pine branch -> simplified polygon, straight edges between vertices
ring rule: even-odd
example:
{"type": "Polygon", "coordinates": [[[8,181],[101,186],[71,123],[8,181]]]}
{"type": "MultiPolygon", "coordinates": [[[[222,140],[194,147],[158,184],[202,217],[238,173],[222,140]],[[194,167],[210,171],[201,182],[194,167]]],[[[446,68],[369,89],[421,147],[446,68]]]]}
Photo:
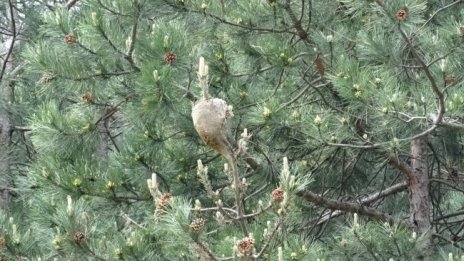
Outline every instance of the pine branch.
{"type": "Polygon", "coordinates": [[[118,12],[112,9],[111,9],[105,5],[103,4],[101,0],[97,0],[98,4],[105,10],[109,12],[114,15],[118,16],[122,16],[125,17],[130,16],[130,15],[118,12]]]}
{"type": "Polygon", "coordinates": [[[291,8],[291,0],[287,0],[285,5],[283,7],[289,16],[298,35],[303,41],[309,44],[311,43],[310,38],[309,40],[308,34],[303,28],[301,24],[301,20],[298,19],[295,14],[291,8]]]}
{"type": "Polygon", "coordinates": [[[450,8],[457,4],[462,3],[464,3],[464,1],[462,0],[458,0],[456,1],[451,3],[435,11],[430,17],[419,29],[420,30],[426,26],[430,21],[434,19],[437,14],[450,8]]]}
{"type": "Polygon", "coordinates": [[[378,261],[379,259],[378,255],[376,255],[376,254],[363,237],[359,234],[357,230],[353,230],[353,232],[356,238],[365,248],[369,254],[372,258],[372,260],[374,260],[378,261]]]}
{"type": "Polygon", "coordinates": [[[334,210],[340,210],[346,212],[354,213],[358,213],[367,216],[376,220],[379,220],[384,222],[388,222],[392,224],[397,223],[405,227],[410,227],[407,223],[397,219],[387,214],[370,207],[365,206],[362,204],[341,201],[329,199],[307,190],[298,192],[297,195],[314,204],[323,207],[334,210]]]}
{"type": "Polygon", "coordinates": [[[202,212],[215,211],[219,211],[224,210],[228,212],[230,212],[236,215],[237,213],[238,212],[234,210],[234,209],[222,207],[208,207],[210,208],[205,208],[197,209],[193,208],[192,211],[202,212]]]}
{"type": "Polygon", "coordinates": [[[458,244],[458,242],[452,240],[443,236],[443,235],[437,233],[433,233],[432,236],[443,240],[447,242],[457,248],[461,250],[462,251],[464,251],[464,247],[458,244]]]}
{"type": "Polygon", "coordinates": [[[127,223],[131,223],[135,225],[139,228],[143,230],[146,230],[146,228],[136,222],[136,221],[129,217],[126,213],[122,212],[121,212],[120,216],[125,220],[126,220],[127,223]]]}
{"type": "Polygon", "coordinates": [[[448,182],[443,179],[437,178],[431,178],[430,181],[433,182],[440,183],[450,187],[460,192],[464,193],[464,188],[460,186],[458,185],[460,184],[455,184],[448,182]]]}
{"type": "Polygon", "coordinates": [[[269,246],[272,240],[276,234],[278,230],[284,221],[282,217],[280,217],[278,221],[270,235],[266,240],[258,254],[253,257],[257,259],[258,259],[265,253],[269,246]]]}
{"type": "MultiPolygon", "coordinates": [[[[416,60],[422,68],[427,77],[430,82],[432,90],[438,99],[439,107],[438,114],[434,122],[434,125],[440,124],[442,122],[443,116],[445,112],[445,106],[444,95],[439,89],[435,79],[425,61],[419,54],[409,38],[403,30],[399,24],[398,29],[403,38],[406,42],[408,46],[416,60]]],[[[421,136],[425,136],[427,133],[421,136]]]]}
{"type": "Polygon", "coordinates": [[[135,45],[137,33],[138,21],[140,14],[140,8],[138,4],[136,4],[136,12],[135,16],[134,23],[131,29],[130,40],[130,42],[127,53],[124,57],[128,61],[132,68],[136,70],[136,71],[140,71],[140,68],[136,65],[134,60],[133,57],[133,53],[135,49],[135,45]]]}
{"type": "Polygon", "coordinates": [[[309,82],[307,86],[300,91],[297,95],[287,102],[286,102],[279,106],[279,107],[277,110],[277,111],[282,109],[290,105],[296,101],[301,97],[312,87],[317,88],[325,86],[326,86],[331,82],[324,83],[318,86],[314,86],[314,84],[322,80],[322,78],[317,78],[310,82],[309,82]]]}
{"type": "Polygon", "coordinates": [[[78,77],[72,78],[74,77],[61,76],[57,76],[63,79],[75,81],[80,81],[87,80],[98,77],[102,77],[103,78],[113,76],[127,75],[130,74],[138,72],[135,70],[127,70],[129,71],[125,71],[107,72],[99,74],[95,74],[84,76],[78,77]]]}
{"type": "Polygon", "coordinates": [[[318,88],[326,86],[332,83],[330,82],[329,82],[316,86],[315,86],[304,77],[303,76],[303,80],[318,93],[320,97],[324,104],[333,110],[340,113],[340,114],[344,114],[345,112],[337,108],[328,102],[324,95],[318,88]]]}
{"type": "Polygon", "coordinates": [[[210,249],[206,246],[199,240],[196,240],[194,241],[197,246],[200,247],[201,250],[205,253],[206,253],[207,257],[211,259],[209,260],[216,261],[218,260],[213,254],[210,249]]]}
{"type": "Polygon", "coordinates": [[[289,28],[288,29],[286,28],[282,30],[280,30],[269,28],[263,28],[252,26],[247,26],[242,24],[230,22],[224,18],[222,18],[213,14],[202,11],[191,9],[189,9],[183,6],[181,7],[175,4],[174,4],[167,0],[164,0],[165,3],[174,8],[180,11],[188,13],[195,13],[203,15],[214,19],[224,24],[226,24],[232,26],[237,27],[251,31],[254,31],[266,33],[287,33],[296,34],[292,32],[291,32],[289,28]]]}
{"type": "Polygon", "coordinates": [[[388,162],[401,172],[404,176],[409,183],[410,176],[411,178],[413,175],[411,167],[404,162],[399,159],[396,154],[390,154],[392,155],[388,155],[387,158],[388,162]]]}
{"type": "MultiPolygon", "coordinates": [[[[133,60],[132,56],[129,56],[117,48],[115,44],[113,42],[101,27],[102,26],[98,25],[97,28],[98,31],[103,38],[107,41],[111,48],[115,51],[125,59],[129,62],[130,66],[136,71],[140,71],[140,67],[136,66],[133,60]]],[[[136,33],[137,22],[135,22],[133,26],[131,35],[136,33]]],[[[134,42],[134,40],[131,41],[134,42]]],[[[129,50],[131,49],[130,47],[129,50]]]]}
{"type": "Polygon", "coordinates": [[[72,8],[78,1],[79,0],[70,0],[66,3],[65,7],[68,9],[72,8]]]}
{"type": "Polygon", "coordinates": [[[15,131],[28,132],[33,130],[29,127],[19,126],[13,126],[11,131],[15,131]]]}
{"type": "Polygon", "coordinates": [[[244,236],[248,236],[248,231],[244,215],[246,214],[245,212],[245,208],[244,203],[242,200],[243,194],[242,185],[243,185],[240,179],[238,171],[238,167],[236,163],[235,159],[228,161],[231,166],[231,174],[233,178],[233,182],[234,188],[236,205],[237,209],[237,215],[236,219],[239,223],[244,236]]]}
{"type": "Polygon", "coordinates": [[[272,206],[270,203],[267,207],[263,208],[261,208],[256,212],[244,215],[243,218],[250,218],[255,217],[262,214],[263,213],[264,213],[272,207],[272,206]]]}
{"type": "Polygon", "coordinates": [[[170,191],[170,187],[168,182],[167,181],[165,177],[158,172],[152,167],[147,163],[146,162],[143,158],[141,158],[137,161],[139,162],[151,173],[156,173],[156,176],[159,177],[165,186],[167,191],[170,191]]]}
{"type": "MultiPolygon", "coordinates": [[[[337,143],[325,142],[324,144],[326,145],[343,148],[347,148],[366,149],[373,149],[380,148],[391,143],[392,142],[389,141],[385,142],[381,142],[373,144],[360,145],[352,144],[337,143]]],[[[441,122],[439,123],[435,123],[429,128],[413,136],[407,137],[408,138],[397,139],[397,142],[407,142],[420,138],[429,134],[439,127],[443,123],[441,122]]]]}
{"type": "Polygon", "coordinates": [[[97,30],[100,34],[108,43],[112,49],[121,55],[124,56],[125,54],[117,48],[111,39],[110,40],[108,36],[105,32],[101,27],[99,24],[97,27],[97,30]]]}
{"type": "MultiPolygon", "coordinates": [[[[445,107],[444,94],[439,89],[435,79],[432,74],[426,61],[419,54],[417,50],[413,44],[410,38],[409,38],[401,27],[400,22],[398,25],[398,30],[405,41],[411,52],[418,63],[426,75],[431,85],[432,90],[438,99],[439,103],[438,115],[432,127],[425,131],[413,137],[411,140],[414,140],[426,135],[436,129],[437,125],[441,123],[443,116],[445,112],[445,107]]],[[[389,13],[385,4],[383,0],[375,0],[376,3],[383,8],[384,12],[388,15],[389,13]]],[[[461,2],[462,0],[456,1],[461,2]]]]}
{"type": "MultiPolygon", "coordinates": [[[[370,204],[380,199],[382,199],[393,194],[403,191],[407,188],[407,184],[406,182],[402,182],[391,186],[381,191],[375,192],[364,197],[359,200],[358,201],[359,204],[366,205],[370,204]]],[[[317,221],[316,225],[319,225],[328,221],[333,218],[334,218],[343,214],[344,212],[340,210],[330,210],[323,214],[322,215],[317,221]]]]}
{"type": "Polygon", "coordinates": [[[115,138],[115,136],[111,135],[111,129],[106,125],[108,124],[104,124],[105,131],[110,140],[117,152],[120,152],[119,146],[117,144],[115,138]]]}
{"type": "Polygon", "coordinates": [[[118,111],[119,111],[119,107],[128,101],[131,97],[129,94],[128,96],[124,97],[124,99],[115,105],[110,108],[108,108],[104,114],[94,123],[95,126],[99,124],[101,122],[107,119],[113,115],[118,111]]]}
{"type": "Polygon", "coordinates": [[[460,210],[462,211],[459,211],[447,214],[447,215],[440,216],[440,217],[434,220],[434,222],[438,222],[438,221],[446,219],[451,218],[458,216],[464,215],[464,210],[460,210]]]}

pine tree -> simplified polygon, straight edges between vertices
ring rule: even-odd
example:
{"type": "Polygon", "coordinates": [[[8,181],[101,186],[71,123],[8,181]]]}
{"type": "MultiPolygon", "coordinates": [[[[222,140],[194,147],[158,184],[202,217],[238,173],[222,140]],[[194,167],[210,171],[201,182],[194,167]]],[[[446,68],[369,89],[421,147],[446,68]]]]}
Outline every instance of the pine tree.
{"type": "Polygon", "coordinates": [[[22,113],[35,154],[26,174],[15,176],[15,207],[1,215],[0,256],[6,259],[25,257],[45,260],[353,260],[449,260],[462,255],[464,234],[462,225],[464,98],[462,69],[464,32],[463,1],[387,0],[293,1],[289,0],[215,1],[179,0],[85,0],[42,11],[39,34],[28,42],[22,56],[27,64],[17,91],[18,99],[34,96],[34,101],[22,113]]]}

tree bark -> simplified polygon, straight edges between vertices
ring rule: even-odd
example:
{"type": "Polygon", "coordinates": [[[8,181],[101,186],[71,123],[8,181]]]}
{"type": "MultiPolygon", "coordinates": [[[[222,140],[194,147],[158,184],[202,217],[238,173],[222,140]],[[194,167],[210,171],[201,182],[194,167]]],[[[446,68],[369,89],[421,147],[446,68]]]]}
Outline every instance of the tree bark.
{"type": "MultiPolygon", "coordinates": [[[[2,187],[0,187],[0,208],[4,208],[7,207],[10,201],[10,193],[9,187],[10,183],[9,158],[8,151],[9,153],[9,142],[10,124],[7,116],[0,108],[0,184],[2,184],[2,187]]],[[[4,91],[3,89],[0,89],[0,93],[4,91]]],[[[2,103],[5,101],[2,99],[0,101],[2,103]]]]}
{"type": "MultiPolygon", "coordinates": [[[[428,139],[426,135],[411,141],[411,170],[409,178],[410,211],[410,222],[415,232],[420,235],[424,236],[426,241],[426,246],[424,250],[424,256],[428,256],[432,252],[431,243],[431,228],[430,209],[429,186],[429,181],[427,161],[427,154],[428,150],[427,141],[428,139]]],[[[423,257],[418,257],[418,259],[423,259],[423,257]]]]}

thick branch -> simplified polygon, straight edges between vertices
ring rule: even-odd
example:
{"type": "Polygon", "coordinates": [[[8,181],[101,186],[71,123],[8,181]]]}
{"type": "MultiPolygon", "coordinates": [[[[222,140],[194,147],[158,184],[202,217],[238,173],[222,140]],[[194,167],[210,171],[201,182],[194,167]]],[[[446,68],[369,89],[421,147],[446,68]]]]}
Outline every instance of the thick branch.
{"type": "Polygon", "coordinates": [[[388,222],[392,224],[397,223],[405,227],[409,227],[408,224],[400,220],[398,220],[387,214],[370,207],[365,206],[361,204],[348,202],[344,202],[336,200],[325,198],[310,191],[302,191],[297,193],[297,195],[314,204],[323,207],[334,210],[338,210],[346,212],[354,213],[358,213],[362,215],[367,216],[376,220],[379,220],[384,222],[388,222]]]}
{"type": "MultiPolygon", "coordinates": [[[[372,203],[378,200],[393,194],[403,191],[407,188],[407,184],[406,182],[402,182],[391,186],[381,191],[375,192],[369,195],[358,200],[358,203],[363,205],[367,205],[372,203]]],[[[333,211],[331,210],[321,215],[323,216],[317,220],[317,224],[315,225],[319,225],[326,222],[335,217],[342,215],[344,212],[340,210],[333,211]]]]}
{"type": "Polygon", "coordinates": [[[408,182],[408,184],[410,179],[413,175],[412,172],[412,170],[409,165],[402,161],[397,157],[397,155],[392,154],[388,156],[388,162],[397,169],[401,172],[408,182]]]}
{"type": "Polygon", "coordinates": [[[303,28],[301,24],[301,21],[297,18],[295,14],[291,8],[291,0],[287,0],[286,5],[285,3],[284,8],[287,13],[292,21],[293,25],[293,26],[296,30],[299,37],[305,42],[309,44],[310,42],[310,38],[309,40],[308,34],[303,28]]]}

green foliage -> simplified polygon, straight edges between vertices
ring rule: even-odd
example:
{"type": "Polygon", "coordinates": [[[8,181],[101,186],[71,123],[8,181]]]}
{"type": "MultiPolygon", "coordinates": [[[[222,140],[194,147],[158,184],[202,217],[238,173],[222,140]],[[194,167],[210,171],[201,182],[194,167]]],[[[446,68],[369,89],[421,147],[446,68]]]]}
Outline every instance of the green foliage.
{"type": "Polygon", "coordinates": [[[409,230],[395,225],[372,223],[367,223],[361,222],[356,224],[350,224],[349,227],[345,227],[337,233],[323,246],[318,244],[310,249],[311,253],[309,255],[316,255],[322,259],[331,260],[333,259],[342,260],[409,260],[420,254],[424,246],[424,239],[414,234],[411,234],[409,230]],[[332,249],[332,251],[327,251],[327,249],[332,249]]]}
{"type": "Polygon", "coordinates": [[[448,253],[458,254],[463,235],[458,223],[462,217],[463,129],[464,92],[462,82],[464,14],[461,2],[412,0],[340,1],[229,0],[213,1],[181,0],[84,0],[71,7],[38,8],[32,17],[36,24],[27,29],[37,33],[25,42],[20,57],[25,64],[9,108],[17,126],[26,126],[27,131],[14,133],[16,139],[22,141],[17,158],[23,164],[14,179],[16,197],[12,208],[0,217],[0,236],[6,243],[0,246],[0,259],[16,259],[20,257],[66,260],[226,260],[252,260],[239,248],[240,242],[253,242],[252,254],[259,260],[410,260],[432,248],[431,258],[448,258],[448,253]],[[230,126],[235,140],[241,139],[248,154],[237,159],[243,203],[236,201],[231,166],[224,168],[224,159],[201,141],[192,124],[190,105],[202,97],[197,78],[199,56],[205,57],[209,70],[208,79],[210,95],[224,100],[234,108],[230,126]],[[375,194],[405,181],[404,165],[409,168],[411,139],[422,133],[429,136],[428,173],[430,177],[432,231],[441,235],[433,237],[433,247],[429,246],[428,235],[413,234],[404,224],[411,219],[410,199],[404,189],[381,195],[375,194]],[[368,215],[359,223],[351,221],[352,213],[300,197],[298,193],[307,190],[341,205],[358,204],[361,210],[374,209],[398,221],[388,225],[379,215],[368,215]],[[434,122],[443,104],[445,113],[441,122],[434,122]],[[245,206],[245,218],[238,215],[238,203],[245,206]],[[246,157],[253,158],[260,166],[252,166],[246,157]],[[239,218],[245,221],[247,232],[240,226],[239,218]],[[250,135],[244,138],[241,134],[246,127],[250,135]]]}

